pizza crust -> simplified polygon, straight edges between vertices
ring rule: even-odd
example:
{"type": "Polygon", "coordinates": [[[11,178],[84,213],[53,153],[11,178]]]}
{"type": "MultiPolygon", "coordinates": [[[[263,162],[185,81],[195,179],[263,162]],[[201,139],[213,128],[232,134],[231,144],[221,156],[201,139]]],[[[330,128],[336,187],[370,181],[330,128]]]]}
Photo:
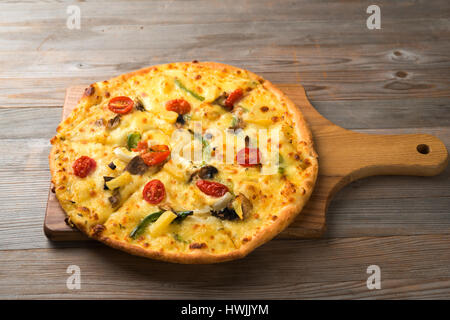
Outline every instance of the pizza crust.
{"type": "MultiPolygon", "coordinates": [[[[296,133],[306,144],[306,150],[308,150],[308,160],[310,164],[304,172],[305,179],[301,181],[304,193],[301,197],[297,197],[294,202],[282,208],[279,213],[276,220],[270,225],[260,230],[247,242],[230,252],[215,254],[208,253],[201,250],[194,250],[190,252],[169,252],[162,250],[145,249],[138,245],[117,240],[102,235],[101,229],[98,233],[93,227],[89,231],[84,225],[75,223],[76,227],[90,237],[102,242],[111,247],[139,256],[171,262],[187,264],[201,264],[222,262],[242,258],[261,245],[272,239],[289,225],[301,211],[311,196],[318,174],[318,164],[317,155],[314,150],[312,134],[301,112],[286,95],[270,82],[251,72],[232,66],[214,62],[198,62],[198,66],[219,70],[245,71],[255,81],[260,83],[287,105],[288,111],[292,114],[295,125],[296,133]]],[[[98,88],[97,84],[92,84],[80,100],[77,108],[72,112],[71,117],[83,106],[90,105],[95,97],[95,92],[98,88]]],[[[159,66],[152,66],[113,78],[109,81],[120,80],[126,80],[136,75],[143,75],[159,66]]],[[[56,175],[55,152],[57,145],[53,145],[49,157],[50,169],[53,183],[55,183],[54,175],[56,175]]],[[[65,205],[57,195],[57,197],[66,213],[70,212],[71,208],[65,205]]],[[[180,64],[188,65],[192,62],[184,62],[180,64]]]]}

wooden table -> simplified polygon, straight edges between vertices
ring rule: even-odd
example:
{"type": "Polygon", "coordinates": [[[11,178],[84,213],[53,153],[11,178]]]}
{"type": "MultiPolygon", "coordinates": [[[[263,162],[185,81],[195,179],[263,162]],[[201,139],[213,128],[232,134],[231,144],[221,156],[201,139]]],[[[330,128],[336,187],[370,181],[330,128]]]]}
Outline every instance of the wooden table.
{"type": "Polygon", "coordinates": [[[174,61],[213,60],[247,68],[276,83],[303,83],[312,103],[325,117],[345,128],[372,133],[430,133],[440,137],[450,149],[450,8],[448,0],[426,1],[375,1],[381,7],[381,31],[366,28],[367,8],[373,1],[269,1],[134,1],[38,2],[4,1],[0,6],[0,298],[170,298],[269,298],[278,299],[325,298],[450,298],[450,168],[437,177],[372,177],[349,185],[336,196],[328,211],[328,229],[324,237],[318,240],[275,239],[242,260],[216,265],[190,266],[163,263],[130,256],[93,242],[52,243],[44,235],[42,228],[50,176],[47,161],[51,138],[60,119],[65,87],[76,84],[86,84],[146,66],[174,61]],[[69,290],[66,286],[68,265],[78,265],[81,270],[81,290],[69,290]],[[81,29],[70,30],[66,26],[68,4],[78,5],[81,10],[81,29]],[[367,290],[368,265],[378,265],[381,269],[381,290],[367,290]]]}

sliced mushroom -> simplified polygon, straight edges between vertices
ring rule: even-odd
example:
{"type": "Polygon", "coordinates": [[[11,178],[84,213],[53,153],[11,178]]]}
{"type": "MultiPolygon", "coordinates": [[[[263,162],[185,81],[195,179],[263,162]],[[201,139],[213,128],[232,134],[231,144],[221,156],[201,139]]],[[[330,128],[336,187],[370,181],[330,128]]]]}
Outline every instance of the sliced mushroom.
{"type": "Polygon", "coordinates": [[[198,177],[202,179],[211,179],[218,173],[218,169],[213,166],[209,165],[205,166],[203,166],[203,167],[195,171],[191,174],[189,179],[188,181],[190,182],[197,177],[198,177]]]}
{"type": "Polygon", "coordinates": [[[200,169],[199,170],[198,174],[201,179],[211,179],[218,173],[218,169],[216,167],[209,165],[205,166],[204,166],[200,169]]]}
{"type": "Polygon", "coordinates": [[[116,128],[120,125],[121,118],[120,115],[118,115],[113,118],[109,120],[108,119],[107,125],[106,127],[110,130],[112,130],[116,128]]]}
{"type": "Polygon", "coordinates": [[[139,97],[137,97],[134,105],[135,109],[139,111],[146,111],[144,105],[142,101],[139,97]]]}
{"type": "Polygon", "coordinates": [[[211,214],[216,217],[223,220],[234,220],[239,219],[239,217],[235,211],[234,209],[231,209],[227,207],[220,211],[211,211],[211,214]]]}
{"type": "Polygon", "coordinates": [[[108,199],[112,207],[112,208],[116,208],[120,203],[121,198],[120,195],[119,189],[118,188],[114,190],[112,196],[111,195],[108,199]]]}
{"type": "Polygon", "coordinates": [[[244,219],[248,217],[253,208],[253,206],[249,199],[243,195],[241,192],[234,200],[232,204],[232,206],[239,217],[240,219],[244,219]]]}
{"type": "Polygon", "coordinates": [[[125,170],[134,175],[142,175],[146,172],[149,167],[139,155],[137,156],[136,156],[129,162],[125,168],[125,170]]]}

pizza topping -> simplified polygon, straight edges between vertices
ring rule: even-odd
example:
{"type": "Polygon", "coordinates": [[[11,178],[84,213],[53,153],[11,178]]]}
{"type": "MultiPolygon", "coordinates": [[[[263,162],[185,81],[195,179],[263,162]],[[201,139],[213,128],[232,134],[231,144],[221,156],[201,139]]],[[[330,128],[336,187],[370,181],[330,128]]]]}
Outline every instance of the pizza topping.
{"type": "Polygon", "coordinates": [[[241,220],[247,217],[251,211],[253,207],[253,206],[249,199],[245,197],[241,192],[234,200],[232,203],[232,206],[236,213],[239,217],[241,220]]]}
{"type": "Polygon", "coordinates": [[[211,179],[218,173],[218,169],[215,167],[211,165],[206,165],[208,166],[204,166],[199,170],[198,174],[201,179],[211,179]]]}
{"type": "Polygon", "coordinates": [[[128,150],[131,150],[136,148],[141,138],[141,134],[138,132],[135,132],[128,134],[127,139],[127,146],[128,150]]]}
{"type": "Polygon", "coordinates": [[[171,100],[166,103],[166,110],[175,112],[179,114],[179,115],[183,115],[190,112],[191,108],[191,106],[188,101],[187,101],[183,99],[173,99],[175,100],[171,100]]]}
{"type": "Polygon", "coordinates": [[[238,152],[236,156],[237,163],[244,167],[250,167],[257,166],[261,164],[261,154],[258,148],[251,148],[245,147],[238,152]]]}
{"type": "Polygon", "coordinates": [[[104,178],[104,190],[109,190],[109,189],[106,184],[106,182],[110,181],[110,180],[114,179],[114,177],[106,176],[102,177],[104,178]]]}
{"type": "Polygon", "coordinates": [[[188,181],[190,182],[198,177],[198,178],[203,179],[211,179],[218,173],[218,169],[211,165],[206,165],[208,166],[204,166],[201,168],[192,172],[188,181]]]}
{"type": "Polygon", "coordinates": [[[115,189],[113,192],[112,197],[111,195],[108,199],[112,207],[112,208],[116,208],[120,203],[121,198],[120,195],[119,189],[115,189]]]}
{"type": "Polygon", "coordinates": [[[109,102],[108,107],[112,112],[114,112],[120,114],[126,114],[130,112],[133,109],[134,103],[132,99],[128,97],[124,96],[120,96],[112,98],[109,102]]]}
{"type": "Polygon", "coordinates": [[[232,110],[234,106],[235,103],[240,100],[243,96],[243,91],[241,88],[237,88],[239,89],[234,90],[227,98],[224,103],[225,107],[226,107],[230,110],[232,110]]]}
{"type": "Polygon", "coordinates": [[[135,175],[142,175],[147,171],[148,167],[148,166],[145,162],[141,157],[142,156],[137,155],[129,162],[125,168],[125,171],[128,171],[130,174],[135,175]]]}
{"type": "Polygon", "coordinates": [[[95,170],[96,166],[96,162],[95,160],[91,158],[86,156],[82,156],[75,161],[72,166],[75,175],[81,178],[85,178],[91,171],[95,170]]]}
{"type": "Polygon", "coordinates": [[[183,116],[184,115],[179,114],[176,120],[176,124],[180,125],[181,126],[185,124],[186,122],[183,116]]]}
{"type": "Polygon", "coordinates": [[[188,93],[198,100],[200,101],[204,101],[205,99],[204,97],[199,95],[195,92],[187,88],[180,80],[176,78],[174,81],[175,85],[181,89],[188,93]]]}
{"type": "Polygon", "coordinates": [[[112,162],[108,164],[108,166],[111,170],[115,170],[117,166],[113,163],[115,162],[112,162]]]}
{"type": "Polygon", "coordinates": [[[146,184],[143,190],[143,198],[148,202],[152,204],[157,204],[161,202],[164,198],[166,194],[164,185],[160,180],[156,179],[152,180],[146,184]]]}
{"type": "Polygon", "coordinates": [[[212,103],[213,104],[219,105],[220,106],[224,108],[226,107],[225,104],[225,102],[228,96],[224,91],[223,93],[216,98],[212,103]]]}
{"type": "Polygon", "coordinates": [[[187,217],[191,215],[193,215],[193,211],[179,211],[181,212],[176,212],[174,213],[178,216],[177,217],[173,222],[180,223],[187,217]]]}
{"type": "Polygon", "coordinates": [[[132,177],[129,172],[126,171],[122,173],[122,174],[115,178],[109,181],[105,182],[105,183],[109,190],[114,190],[121,187],[126,185],[132,181],[132,177]]]}
{"type": "Polygon", "coordinates": [[[132,149],[132,151],[136,152],[140,152],[147,151],[148,149],[148,142],[146,141],[139,141],[137,144],[136,148],[132,149]]]}
{"type": "Polygon", "coordinates": [[[159,211],[148,215],[132,230],[129,236],[134,239],[135,239],[143,233],[148,226],[149,224],[154,222],[162,215],[164,211],[159,211]]]}
{"type": "Polygon", "coordinates": [[[212,205],[212,210],[215,211],[220,211],[227,207],[230,204],[234,197],[233,196],[230,192],[227,192],[212,205]]]}
{"type": "Polygon", "coordinates": [[[210,196],[215,197],[221,197],[226,194],[229,190],[228,187],[220,183],[212,181],[204,180],[197,180],[196,184],[199,189],[204,193],[210,196]]]}
{"type": "Polygon", "coordinates": [[[169,147],[166,145],[153,145],[155,146],[151,146],[149,151],[142,154],[141,155],[141,156],[144,161],[148,166],[152,166],[157,165],[163,162],[169,157],[170,153],[169,147]]]}
{"type": "Polygon", "coordinates": [[[152,224],[149,231],[152,236],[158,236],[165,232],[167,228],[177,217],[177,215],[171,211],[165,211],[157,220],[156,222],[152,224]]]}
{"type": "Polygon", "coordinates": [[[234,220],[239,219],[239,217],[235,211],[234,209],[231,209],[227,207],[220,211],[211,211],[211,214],[216,217],[223,220],[234,220]]]}
{"type": "Polygon", "coordinates": [[[122,116],[118,115],[108,120],[107,125],[106,124],[107,129],[112,130],[116,128],[120,125],[121,117],[122,116]]]}
{"type": "Polygon", "coordinates": [[[114,154],[117,155],[118,158],[123,161],[128,162],[132,159],[137,155],[138,155],[137,153],[128,151],[126,148],[122,147],[118,147],[113,150],[114,154]]]}
{"type": "Polygon", "coordinates": [[[143,112],[146,111],[144,105],[142,101],[138,96],[135,100],[134,106],[136,110],[143,112]]]}

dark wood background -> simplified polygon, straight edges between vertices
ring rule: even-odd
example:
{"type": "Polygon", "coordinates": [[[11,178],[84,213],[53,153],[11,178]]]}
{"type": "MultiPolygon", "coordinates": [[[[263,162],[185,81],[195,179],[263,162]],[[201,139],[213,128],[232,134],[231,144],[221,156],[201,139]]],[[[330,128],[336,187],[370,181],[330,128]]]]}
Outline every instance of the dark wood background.
{"type": "Polygon", "coordinates": [[[450,6],[448,0],[424,1],[266,1],[1,1],[0,6],[0,298],[171,298],[264,298],[283,299],[318,298],[450,298],[450,169],[435,177],[373,177],[353,183],[339,193],[328,210],[328,231],[321,240],[275,239],[242,260],[216,265],[190,266],[170,264],[130,256],[93,242],[51,243],[44,235],[42,228],[50,176],[47,161],[51,138],[60,119],[65,87],[78,84],[87,84],[150,65],[176,61],[209,60],[227,63],[248,69],[276,83],[303,83],[312,103],[323,115],[340,126],[362,132],[385,133],[430,133],[440,137],[450,149],[450,6]],[[368,290],[366,268],[373,264],[381,266],[382,290],[368,290]],[[368,30],[366,9],[372,3],[381,7],[381,30],[368,30]],[[81,269],[81,290],[68,290],[66,285],[68,265],[78,265],[81,269]],[[81,7],[81,30],[69,30],[66,26],[68,4],[81,7]]]}

